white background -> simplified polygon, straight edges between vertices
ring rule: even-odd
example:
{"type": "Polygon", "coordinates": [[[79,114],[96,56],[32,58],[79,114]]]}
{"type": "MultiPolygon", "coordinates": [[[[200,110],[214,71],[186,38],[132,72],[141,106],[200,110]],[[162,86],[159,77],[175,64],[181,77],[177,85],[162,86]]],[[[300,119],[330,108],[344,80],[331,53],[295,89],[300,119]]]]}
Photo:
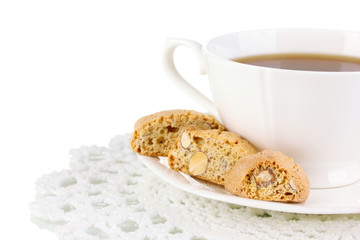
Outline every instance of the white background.
{"type": "MultiPolygon", "coordinates": [[[[164,76],[161,63],[162,50],[167,37],[189,38],[204,43],[212,37],[224,33],[243,30],[268,28],[301,27],[353,30],[360,31],[360,11],[355,1],[305,1],[273,0],[219,1],[191,0],[171,1],[149,0],[107,1],[49,0],[7,1],[1,0],[0,5],[0,159],[1,194],[0,215],[3,220],[1,238],[16,239],[56,239],[55,235],[31,223],[28,205],[35,197],[35,182],[42,174],[68,167],[70,149],[93,144],[106,146],[111,138],[118,134],[131,132],[134,122],[141,116],[162,110],[179,108],[205,111],[177,88],[164,76]]],[[[209,95],[206,76],[198,76],[196,58],[189,50],[180,48],[175,56],[179,71],[196,86],[209,95]]]]}

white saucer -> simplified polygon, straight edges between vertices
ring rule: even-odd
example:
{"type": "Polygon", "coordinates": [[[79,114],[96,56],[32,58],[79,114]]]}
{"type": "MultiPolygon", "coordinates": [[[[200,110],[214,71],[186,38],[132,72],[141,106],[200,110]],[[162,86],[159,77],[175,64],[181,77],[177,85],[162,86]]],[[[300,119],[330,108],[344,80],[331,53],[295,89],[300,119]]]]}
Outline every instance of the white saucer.
{"type": "Polygon", "coordinates": [[[316,214],[360,214],[360,181],[345,187],[326,189],[311,189],[309,197],[305,203],[284,203],[263,201],[248,199],[232,195],[225,190],[222,186],[195,179],[186,174],[181,173],[169,168],[167,162],[167,158],[160,158],[160,160],[156,158],[144,156],[138,154],[139,159],[154,173],[165,181],[182,190],[194,194],[207,198],[229,203],[251,207],[293,213],[316,214]]]}

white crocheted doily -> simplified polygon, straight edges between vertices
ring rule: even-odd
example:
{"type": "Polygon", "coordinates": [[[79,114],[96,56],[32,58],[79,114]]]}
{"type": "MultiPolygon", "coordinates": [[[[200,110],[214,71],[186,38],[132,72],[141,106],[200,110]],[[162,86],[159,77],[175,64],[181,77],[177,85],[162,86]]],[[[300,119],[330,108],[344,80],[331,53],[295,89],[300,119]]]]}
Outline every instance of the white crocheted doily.
{"type": "Polygon", "coordinates": [[[343,239],[360,239],[360,215],[316,215],[294,214],[263,210],[234,205],[207,199],[184,192],[164,182],[142,165],[130,148],[130,134],[115,137],[107,148],[94,146],[81,148],[71,151],[71,168],[42,176],[36,183],[37,193],[36,199],[30,205],[33,222],[56,233],[61,240],[133,239],[146,240],[159,239],[213,240],[250,239],[298,239],[343,239]]]}

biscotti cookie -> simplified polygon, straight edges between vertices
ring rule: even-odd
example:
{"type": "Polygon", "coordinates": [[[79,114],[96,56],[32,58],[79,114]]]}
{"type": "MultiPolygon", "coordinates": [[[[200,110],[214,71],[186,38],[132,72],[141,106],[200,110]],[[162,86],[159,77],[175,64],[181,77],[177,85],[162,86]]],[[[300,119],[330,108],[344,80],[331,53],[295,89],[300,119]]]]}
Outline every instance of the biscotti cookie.
{"type": "Polygon", "coordinates": [[[152,156],[162,156],[167,157],[171,146],[175,143],[181,129],[182,128],[188,126],[195,126],[201,129],[215,129],[224,130],[225,128],[213,115],[205,114],[190,110],[167,110],[143,117],[136,122],[134,127],[134,131],[131,142],[131,146],[133,151],[143,155],[152,156]]]}
{"type": "Polygon", "coordinates": [[[231,193],[242,197],[261,200],[291,202],[304,202],[308,197],[310,190],[309,180],[300,166],[294,163],[293,159],[286,156],[280,152],[268,150],[265,150],[254,155],[239,160],[225,178],[225,189],[231,193]]]}
{"type": "Polygon", "coordinates": [[[225,131],[215,130],[202,130],[191,127],[183,130],[176,142],[171,149],[169,153],[168,160],[169,166],[174,169],[193,176],[219,184],[224,184],[224,179],[226,175],[235,163],[238,160],[252,154],[257,153],[257,150],[247,141],[237,134],[225,131]]]}

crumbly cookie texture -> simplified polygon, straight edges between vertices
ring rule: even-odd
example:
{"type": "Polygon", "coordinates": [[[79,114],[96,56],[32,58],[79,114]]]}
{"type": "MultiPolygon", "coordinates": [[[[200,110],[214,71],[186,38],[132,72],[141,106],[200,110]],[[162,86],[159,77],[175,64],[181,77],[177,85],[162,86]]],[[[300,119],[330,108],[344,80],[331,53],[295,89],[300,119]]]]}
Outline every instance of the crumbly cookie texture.
{"type": "Polygon", "coordinates": [[[192,126],[202,129],[214,129],[225,130],[225,128],[214,116],[197,112],[192,110],[168,110],[146,116],[138,120],[135,124],[131,142],[131,146],[134,152],[136,152],[140,154],[154,157],[159,156],[167,157],[171,146],[175,143],[180,131],[183,127],[192,126]]]}
{"type": "Polygon", "coordinates": [[[293,159],[277,151],[265,150],[258,153],[239,160],[234,166],[225,178],[225,189],[231,193],[246,198],[271,201],[290,202],[304,202],[308,197],[310,190],[310,183],[302,168],[298,165],[294,163],[293,159]]]}
{"type": "Polygon", "coordinates": [[[223,185],[224,181],[226,175],[238,160],[258,152],[248,141],[247,141],[237,134],[226,131],[214,130],[201,130],[193,127],[189,127],[182,130],[176,142],[171,149],[169,153],[168,160],[169,166],[173,169],[177,170],[195,177],[223,185]]]}

